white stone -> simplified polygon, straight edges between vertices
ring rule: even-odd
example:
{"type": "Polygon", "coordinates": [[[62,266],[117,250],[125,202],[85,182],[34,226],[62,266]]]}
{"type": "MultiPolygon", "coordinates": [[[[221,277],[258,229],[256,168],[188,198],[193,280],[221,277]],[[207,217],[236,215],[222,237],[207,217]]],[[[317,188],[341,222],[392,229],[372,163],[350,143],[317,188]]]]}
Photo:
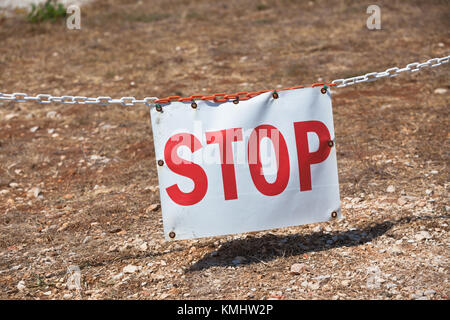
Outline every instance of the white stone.
{"type": "Polygon", "coordinates": [[[296,263],[292,265],[290,269],[290,272],[297,275],[302,273],[304,270],[305,269],[305,265],[304,264],[296,263]]]}
{"type": "Polygon", "coordinates": [[[82,242],[82,244],[85,244],[91,240],[93,238],[90,236],[86,236],[82,242]]]}
{"type": "Polygon", "coordinates": [[[434,93],[437,94],[445,94],[447,91],[447,89],[443,88],[438,88],[434,90],[434,93]]]}
{"type": "Polygon", "coordinates": [[[147,251],[148,247],[147,242],[143,242],[139,247],[140,250],[143,251],[147,251]]]}
{"type": "Polygon", "coordinates": [[[123,268],[123,273],[125,274],[129,274],[134,273],[138,270],[138,266],[130,265],[128,265],[123,268]]]}
{"type": "Polygon", "coordinates": [[[26,289],[26,286],[24,281],[22,280],[20,281],[19,281],[17,285],[17,289],[20,291],[24,291],[22,290],[26,289]]]}
{"type": "Polygon", "coordinates": [[[27,191],[27,193],[29,196],[35,196],[33,197],[38,198],[41,193],[41,192],[40,188],[36,187],[32,188],[27,191]]]}
{"type": "Polygon", "coordinates": [[[58,118],[61,116],[55,111],[49,111],[46,115],[47,118],[52,118],[50,119],[58,118]]]}
{"type": "Polygon", "coordinates": [[[35,133],[39,128],[39,126],[35,126],[31,128],[30,131],[30,132],[35,133]]]}
{"type": "Polygon", "coordinates": [[[415,239],[418,241],[425,240],[423,239],[428,239],[432,238],[431,234],[429,232],[425,231],[420,231],[419,233],[415,235],[415,239]]]}
{"type": "Polygon", "coordinates": [[[391,193],[395,192],[396,188],[392,185],[389,185],[386,190],[386,192],[391,193]]]}

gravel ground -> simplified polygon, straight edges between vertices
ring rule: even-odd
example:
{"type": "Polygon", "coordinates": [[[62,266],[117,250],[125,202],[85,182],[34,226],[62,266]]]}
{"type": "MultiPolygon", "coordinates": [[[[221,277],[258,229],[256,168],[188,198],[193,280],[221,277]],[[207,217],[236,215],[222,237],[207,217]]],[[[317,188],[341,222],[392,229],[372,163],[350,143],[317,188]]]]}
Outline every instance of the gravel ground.
{"type": "MultiPolygon", "coordinates": [[[[0,112],[0,299],[448,299],[449,293],[449,113],[449,65],[332,91],[343,220],[332,222],[223,237],[173,242],[164,242],[151,128],[146,107],[92,106],[1,102],[0,112]]],[[[368,31],[365,26],[367,5],[349,1],[216,1],[159,1],[97,0],[82,9],[82,30],[67,30],[64,23],[29,24],[19,11],[9,18],[0,18],[0,92],[17,92],[122,97],[185,95],[202,93],[250,91],[312,83],[357,75],[449,54],[450,19],[447,1],[379,1],[382,9],[382,30],[368,31]]]]}

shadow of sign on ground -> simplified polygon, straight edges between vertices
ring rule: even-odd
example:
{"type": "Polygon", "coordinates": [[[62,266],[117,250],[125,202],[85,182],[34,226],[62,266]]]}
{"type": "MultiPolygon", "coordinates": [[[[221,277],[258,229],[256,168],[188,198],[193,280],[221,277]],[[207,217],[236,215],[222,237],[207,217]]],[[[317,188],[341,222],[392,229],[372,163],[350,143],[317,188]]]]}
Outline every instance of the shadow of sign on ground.
{"type": "Polygon", "coordinates": [[[335,248],[348,247],[355,247],[369,242],[381,236],[387,234],[394,226],[409,223],[418,220],[448,219],[450,215],[442,215],[439,216],[408,217],[390,221],[386,221],[368,225],[363,227],[345,231],[338,231],[327,233],[321,231],[303,235],[295,234],[296,235],[281,236],[272,234],[268,234],[258,238],[250,238],[233,240],[224,244],[217,250],[206,255],[190,267],[186,272],[194,272],[210,268],[216,266],[223,267],[244,265],[263,262],[264,263],[274,260],[280,257],[298,256],[309,253],[330,250],[335,248]],[[238,256],[245,257],[245,260],[237,262],[232,259],[238,256]]]}

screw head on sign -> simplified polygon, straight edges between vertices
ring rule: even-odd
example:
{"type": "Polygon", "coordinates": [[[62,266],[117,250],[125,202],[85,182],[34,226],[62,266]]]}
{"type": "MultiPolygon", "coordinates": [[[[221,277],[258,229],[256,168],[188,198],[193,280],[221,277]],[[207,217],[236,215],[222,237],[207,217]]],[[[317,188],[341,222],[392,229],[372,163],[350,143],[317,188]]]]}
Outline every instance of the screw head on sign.
{"type": "Polygon", "coordinates": [[[197,108],[197,103],[196,102],[192,102],[191,105],[192,108],[195,109],[197,108]]]}
{"type": "Polygon", "coordinates": [[[171,231],[169,234],[169,237],[172,239],[174,239],[176,236],[175,232],[171,231]]]}
{"type": "Polygon", "coordinates": [[[237,97],[237,98],[233,100],[233,102],[234,104],[238,104],[239,102],[239,97],[237,97]]]}
{"type": "Polygon", "coordinates": [[[279,97],[279,95],[275,90],[272,95],[274,99],[278,99],[279,97]]]}
{"type": "Polygon", "coordinates": [[[162,106],[159,104],[157,104],[155,105],[156,111],[161,112],[162,112],[162,106]]]}
{"type": "Polygon", "coordinates": [[[334,141],[333,140],[329,140],[328,143],[328,145],[330,148],[334,146],[334,141]]]}
{"type": "Polygon", "coordinates": [[[322,88],[321,89],[321,93],[324,94],[327,92],[328,87],[326,85],[322,88]]]}
{"type": "Polygon", "coordinates": [[[164,161],[162,160],[158,160],[158,164],[159,166],[163,166],[164,165],[164,161]]]}
{"type": "Polygon", "coordinates": [[[338,214],[337,211],[333,211],[331,214],[331,216],[333,219],[337,218],[338,214]]]}

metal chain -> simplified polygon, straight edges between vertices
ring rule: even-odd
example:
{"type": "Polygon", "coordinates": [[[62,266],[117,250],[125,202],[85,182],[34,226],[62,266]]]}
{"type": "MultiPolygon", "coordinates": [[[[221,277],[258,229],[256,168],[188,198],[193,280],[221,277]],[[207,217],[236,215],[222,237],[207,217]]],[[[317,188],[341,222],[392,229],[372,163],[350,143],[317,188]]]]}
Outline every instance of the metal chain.
{"type": "Polygon", "coordinates": [[[124,106],[133,106],[136,104],[140,104],[142,103],[149,106],[155,103],[159,99],[156,97],[146,97],[140,100],[133,97],[123,97],[119,99],[114,99],[110,97],[101,96],[96,98],[92,98],[81,96],[54,96],[47,94],[39,94],[35,96],[30,96],[25,93],[21,93],[5,94],[0,92],[0,101],[3,100],[19,102],[28,102],[32,101],[34,102],[46,104],[54,102],[66,104],[94,104],[103,105],[116,104],[120,104],[124,106]]]}
{"type": "MultiPolygon", "coordinates": [[[[101,105],[120,104],[124,106],[133,106],[136,104],[145,104],[146,106],[150,106],[162,99],[158,99],[157,97],[146,97],[140,100],[133,97],[124,97],[117,99],[102,96],[94,98],[95,97],[73,96],[54,96],[47,94],[39,94],[35,96],[30,96],[25,93],[18,93],[8,94],[0,92],[0,101],[4,100],[18,102],[29,102],[31,101],[46,104],[54,102],[66,104],[96,104],[101,105]]],[[[381,78],[388,77],[395,77],[404,72],[417,72],[424,68],[429,67],[433,68],[449,62],[450,56],[446,56],[446,57],[430,59],[423,63],[414,62],[407,65],[403,68],[393,67],[381,72],[374,72],[359,76],[343,79],[337,79],[332,81],[331,84],[338,88],[346,87],[358,83],[375,81],[381,78]]],[[[251,97],[263,92],[268,92],[264,90],[255,93],[251,97]]]]}
{"type": "Polygon", "coordinates": [[[411,72],[413,73],[419,71],[425,67],[429,67],[433,68],[449,62],[450,56],[445,56],[447,57],[429,59],[429,60],[423,63],[414,62],[407,65],[403,68],[393,67],[381,72],[374,72],[359,76],[343,79],[337,79],[332,81],[332,83],[336,84],[336,88],[346,87],[352,85],[356,83],[368,82],[375,81],[381,78],[388,77],[395,77],[401,73],[406,72],[411,72]]]}

